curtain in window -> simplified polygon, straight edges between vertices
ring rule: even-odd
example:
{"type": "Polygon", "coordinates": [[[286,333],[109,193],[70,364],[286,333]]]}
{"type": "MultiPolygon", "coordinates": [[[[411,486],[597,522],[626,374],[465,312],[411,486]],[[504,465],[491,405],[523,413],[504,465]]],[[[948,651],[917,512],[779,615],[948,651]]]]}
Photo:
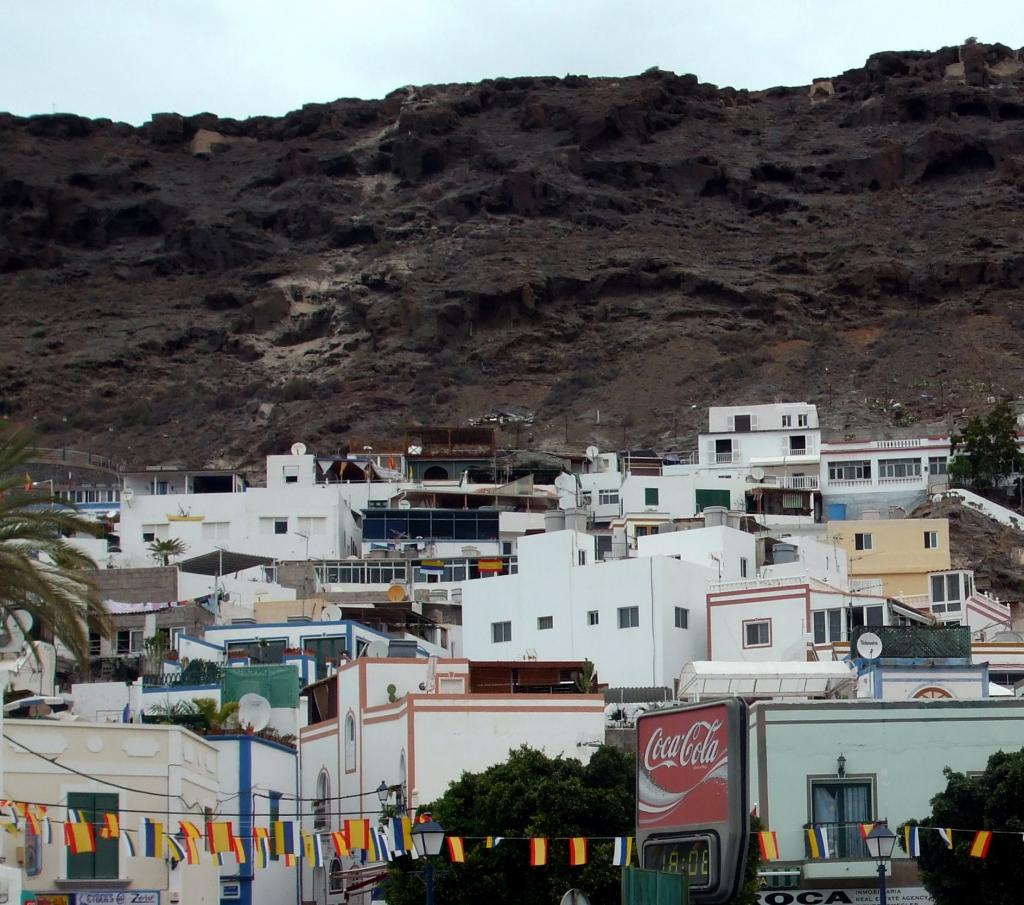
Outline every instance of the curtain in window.
{"type": "Polygon", "coordinates": [[[836,857],[856,857],[863,854],[863,844],[857,824],[871,821],[871,806],[870,783],[813,783],[812,788],[812,823],[817,824],[832,824],[827,827],[830,844],[834,847],[836,857]]]}

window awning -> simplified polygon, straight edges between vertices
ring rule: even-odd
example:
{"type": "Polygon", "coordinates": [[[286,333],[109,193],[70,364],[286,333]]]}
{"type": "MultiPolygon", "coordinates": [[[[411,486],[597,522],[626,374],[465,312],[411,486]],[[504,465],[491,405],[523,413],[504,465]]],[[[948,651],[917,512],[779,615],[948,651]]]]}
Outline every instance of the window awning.
{"type": "Polygon", "coordinates": [[[272,565],[275,559],[248,554],[225,551],[214,551],[175,563],[182,572],[212,576],[230,574],[258,566],[272,565]]]}
{"type": "Polygon", "coordinates": [[[678,698],[701,697],[771,697],[787,695],[814,697],[826,696],[845,682],[854,678],[856,674],[849,664],[841,661],[821,661],[815,662],[793,661],[756,663],[741,661],[695,661],[684,666],[680,677],[678,698]]]}

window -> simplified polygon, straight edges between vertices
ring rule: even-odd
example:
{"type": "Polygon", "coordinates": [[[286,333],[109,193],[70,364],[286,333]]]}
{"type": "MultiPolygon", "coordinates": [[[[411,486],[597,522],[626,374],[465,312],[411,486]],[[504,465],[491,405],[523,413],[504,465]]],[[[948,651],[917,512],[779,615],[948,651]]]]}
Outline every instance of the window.
{"type": "Polygon", "coordinates": [[[807,439],[805,435],[793,435],[789,437],[789,454],[794,455],[804,455],[807,451],[807,439]]]}
{"type": "Polygon", "coordinates": [[[734,447],[732,439],[716,439],[714,442],[714,457],[713,464],[730,464],[735,461],[734,456],[734,447]]]}
{"type": "MultiPolygon", "coordinates": [[[[275,792],[269,792],[269,823],[272,828],[274,823],[280,819],[280,807],[281,793],[275,792]]],[[[276,845],[270,844],[270,860],[279,860],[279,856],[276,845]]]]}
{"type": "Polygon", "coordinates": [[[872,791],[870,782],[860,781],[811,781],[811,822],[826,829],[834,857],[841,858],[866,857],[866,848],[860,832],[859,824],[870,822],[872,818],[872,791]]]}
{"type": "Polygon", "coordinates": [[[204,541],[225,541],[229,540],[230,522],[203,522],[201,529],[201,536],[204,541]]]}
{"type": "Polygon", "coordinates": [[[674,623],[676,628],[684,629],[688,629],[688,609],[681,607],[674,607],[674,623]]]}
{"type": "Polygon", "coordinates": [[[273,533],[276,535],[283,535],[288,533],[288,523],[287,519],[275,519],[273,525],[273,533]]]}
{"type": "Polygon", "coordinates": [[[931,588],[932,609],[933,613],[960,612],[962,599],[959,573],[932,575],[930,580],[931,588]]]}
{"type": "Polygon", "coordinates": [[[932,602],[943,602],[945,599],[945,576],[941,575],[932,575],[931,580],[932,602]]]}
{"type": "Polygon", "coordinates": [[[603,561],[610,558],[612,550],[612,539],[611,535],[596,535],[596,551],[597,559],[603,561]]]}
{"type": "Polygon", "coordinates": [[[599,490],[598,495],[598,499],[599,505],[617,505],[619,502],[619,494],[618,490],[599,490]]]}
{"type": "Polygon", "coordinates": [[[728,509],[731,505],[731,494],[729,490],[717,489],[707,489],[695,488],[695,496],[696,512],[700,513],[706,508],[714,506],[724,507],[728,509]]]}
{"type": "Polygon", "coordinates": [[[309,536],[321,536],[326,534],[326,517],[299,517],[297,520],[297,532],[309,536]]]}
{"type": "Polygon", "coordinates": [[[813,635],[815,644],[821,644],[842,641],[842,610],[837,608],[828,610],[820,610],[812,613],[813,623],[813,635]]]}
{"type": "Polygon", "coordinates": [[[739,432],[746,432],[751,430],[752,424],[752,417],[750,414],[734,415],[734,431],[739,432]]]}
{"type": "Polygon", "coordinates": [[[631,607],[622,607],[618,608],[618,627],[621,629],[639,627],[639,606],[633,606],[631,607]]]}
{"type": "Polygon", "coordinates": [[[767,647],[771,646],[771,625],[770,620],[756,620],[743,623],[744,641],[743,648],[767,647]]]}
{"type": "Polygon", "coordinates": [[[785,414],[781,416],[782,418],[782,427],[787,428],[792,426],[792,415],[785,414]]]}
{"type": "Polygon", "coordinates": [[[855,533],[855,549],[859,551],[867,551],[872,550],[872,535],[869,533],[855,533]]]}
{"type": "Polygon", "coordinates": [[[336,858],[331,861],[329,877],[329,892],[333,894],[338,893],[343,893],[345,890],[345,876],[343,870],[341,861],[336,858]]]}
{"type": "MultiPolygon", "coordinates": [[[[95,832],[95,852],[72,855],[69,849],[67,856],[67,878],[84,880],[105,879],[117,879],[119,875],[119,864],[118,860],[119,840],[103,838],[100,832],[95,832]]],[[[68,808],[79,810],[82,814],[83,820],[94,825],[102,824],[106,813],[119,813],[119,799],[117,794],[105,793],[76,793],[70,792],[66,795],[68,808]]]]}
{"type": "Polygon", "coordinates": [[[807,413],[803,414],[798,414],[798,427],[807,427],[809,422],[809,417],[807,413]]]}
{"type": "Polygon", "coordinates": [[[149,543],[155,540],[166,540],[169,536],[169,526],[166,524],[142,524],[142,531],[143,541],[149,543]]]}
{"type": "Polygon", "coordinates": [[[748,577],[748,562],[746,557],[740,557],[739,566],[740,576],[744,578],[748,577]]]}
{"type": "Polygon", "coordinates": [[[553,628],[553,616],[543,616],[537,618],[537,626],[538,630],[548,630],[553,628]]]}
{"type": "Polygon", "coordinates": [[[935,531],[926,531],[924,534],[924,545],[925,549],[938,549],[938,533],[935,531]]]}
{"type": "Polygon", "coordinates": [[[353,772],[357,769],[356,750],[356,735],[354,714],[350,712],[346,715],[345,724],[344,738],[345,752],[345,766],[346,772],[353,772]]]}
{"type": "Polygon", "coordinates": [[[903,458],[899,459],[880,459],[878,473],[880,479],[899,479],[917,477],[921,476],[921,460],[914,458],[903,458]]]}
{"type": "Polygon", "coordinates": [[[321,679],[327,677],[327,660],[332,659],[336,665],[340,663],[347,650],[346,638],[340,635],[328,637],[308,637],[302,639],[302,647],[313,652],[317,667],[317,678],[321,679]]]}
{"type": "Polygon", "coordinates": [[[864,626],[883,626],[883,608],[880,604],[871,606],[857,607],[851,608],[850,612],[851,616],[850,627],[853,628],[864,626]]]}
{"type": "Polygon", "coordinates": [[[659,489],[648,487],[644,491],[645,506],[650,507],[659,505],[659,489]]]}
{"type": "Polygon", "coordinates": [[[90,631],[88,636],[89,652],[89,657],[100,657],[102,650],[102,640],[100,634],[90,631]]]}
{"type": "Polygon", "coordinates": [[[512,637],[511,624],[510,620],[502,622],[495,622],[491,624],[492,632],[492,643],[497,643],[510,642],[512,637]]]}
{"type": "Polygon", "coordinates": [[[177,649],[177,643],[180,636],[185,634],[186,630],[185,626],[175,626],[168,629],[169,644],[169,648],[173,650],[177,649]]]}
{"type": "Polygon", "coordinates": [[[948,459],[943,455],[938,457],[929,457],[928,464],[928,470],[930,475],[946,475],[948,467],[948,459]]]}
{"type": "Polygon", "coordinates": [[[578,553],[578,564],[581,566],[585,566],[587,562],[586,550],[579,550],[578,553]]]}
{"type": "Polygon", "coordinates": [[[828,468],[828,476],[830,481],[871,480],[871,462],[867,460],[849,460],[847,461],[830,462],[828,468]]]}
{"type": "Polygon", "coordinates": [[[599,624],[599,611],[595,610],[587,611],[587,622],[588,626],[593,626],[599,624]]]}
{"type": "Polygon", "coordinates": [[[115,652],[119,655],[124,655],[142,652],[143,646],[143,630],[138,629],[136,630],[120,630],[117,632],[115,652]]]}
{"type": "Polygon", "coordinates": [[[330,800],[330,779],[326,770],[322,769],[317,778],[316,793],[316,798],[313,803],[313,813],[314,819],[313,824],[314,830],[326,829],[329,824],[330,800]]]}

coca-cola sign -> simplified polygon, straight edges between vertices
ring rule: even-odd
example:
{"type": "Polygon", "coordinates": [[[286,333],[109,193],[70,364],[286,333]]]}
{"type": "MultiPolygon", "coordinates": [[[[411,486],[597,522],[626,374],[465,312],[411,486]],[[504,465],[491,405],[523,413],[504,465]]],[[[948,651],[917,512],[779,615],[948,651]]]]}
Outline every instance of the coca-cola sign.
{"type": "Polygon", "coordinates": [[[729,732],[726,706],[722,704],[693,710],[673,711],[645,716],[638,724],[638,750],[640,757],[638,784],[638,829],[650,829],[660,827],[703,826],[727,821],[729,800],[728,775],[729,732]]]}

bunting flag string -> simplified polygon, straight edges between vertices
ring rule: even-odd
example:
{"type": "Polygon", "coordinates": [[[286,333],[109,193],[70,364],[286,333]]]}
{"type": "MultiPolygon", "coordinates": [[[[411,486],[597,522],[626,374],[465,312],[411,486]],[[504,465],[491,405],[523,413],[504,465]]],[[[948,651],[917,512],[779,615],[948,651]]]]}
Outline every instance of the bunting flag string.
{"type": "Polygon", "coordinates": [[[762,860],[769,861],[779,859],[779,850],[777,833],[773,831],[759,831],[757,834],[760,853],[762,860]]]}
{"type": "Polygon", "coordinates": [[[626,867],[631,864],[634,841],[633,837],[615,837],[614,841],[612,862],[613,866],[626,867]]]}
{"type": "Polygon", "coordinates": [[[993,833],[990,831],[981,830],[976,832],[975,837],[971,845],[969,852],[969,856],[983,859],[987,857],[988,852],[991,842],[993,833]]]}
{"type": "Polygon", "coordinates": [[[904,835],[904,844],[908,855],[913,858],[920,857],[920,850],[919,829],[917,826],[907,825],[903,827],[904,835]]]}
{"type": "Polygon", "coordinates": [[[586,837],[572,837],[569,841],[569,860],[570,866],[583,866],[587,864],[588,858],[588,841],[586,837]]]}
{"type": "Polygon", "coordinates": [[[806,831],[809,851],[812,859],[828,859],[830,856],[830,852],[827,833],[827,828],[823,826],[808,827],[806,831]]]}
{"type": "Polygon", "coordinates": [[[447,836],[446,840],[448,848],[450,860],[454,863],[461,863],[465,862],[465,850],[463,838],[456,836],[447,836]]]}
{"type": "Polygon", "coordinates": [[[543,866],[547,865],[547,858],[548,840],[544,837],[535,837],[530,839],[530,865],[534,867],[543,866]]]}

